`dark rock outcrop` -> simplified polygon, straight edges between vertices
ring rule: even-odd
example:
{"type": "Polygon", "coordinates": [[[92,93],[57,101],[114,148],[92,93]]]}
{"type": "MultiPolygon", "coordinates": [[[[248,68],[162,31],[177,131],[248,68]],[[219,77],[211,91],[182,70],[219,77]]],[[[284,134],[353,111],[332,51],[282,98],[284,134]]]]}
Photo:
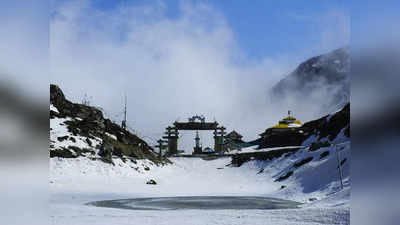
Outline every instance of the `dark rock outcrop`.
{"type": "Polygon", "coordinates": [[[293,171],[290,171],[284,175],[281,176],[274,181],[276,182],[280,182],[285,180],[291,176],[293,175],[293,171]]]}
{"type": "Polygon", "coordinates": [[[151,185],[156,185],[157,183],[155,180],[151,179],[145,183],[151,185]]]}
{"type": "MultiPolygon", "coordinates": [[[[100,150],[99,155],[103,157],[103,161],[112,162],[111,155],[122,157],[126,156],[141,159],[148,159],[157,164],[169,162],[168,159],[157,157],[152,148],[146,142],[130,132],[122,128],[108,119],[104,118],[102,111],[95,107],[82,104],[73,103],[66,99],[62,91],[58,86],[51,84],[50,87],[50,103],[59,111],[50,110],[50,119],[57,118],[74,118],[64,122],[67,127],[69,133],[75,136],[84,137],[86,143],[94,149],[100,150]],[[102,144],[95,146],[92,142],[93,139],[102,140],[102,144]]],[[[50,149],[50,157],[76,157],[81,156],[75,152],[70,154],[66,153],[67,149],[63,148],[64,149],[50,149]]],[[[74,146],[75,149],[80,147],[74,146]]]]}
{"type": "Polygon", "coordinates": [[[313,160],[313,157],[310,157],[303,159],[298,162],[297,161],[294,165],[295,168],[298,168],[307,163],[313,160]]]}
{"type": "Polygon", "coordinates": [[[331,153],[328,151],[324,151],[324,152],[320,154],[320,159],[322,159],[329,155],[331,153]]]}
{"type": "Polygon", "coordinates": [[[332,146],[330,145],[332,144],[327,141],[323,142],[315,142],[311,143],[310,148],[309,146],[309,151],[315,151],[321,148],[322,147],[327,147],[332,146]]]}
{"type": "Polygon", "coordinates": [[[262,152],[252,152],[236,154],[232,155],[231,165],[235,167],[239,167],[246,162],[250,161],[251,160],[263,160],[261,161],[271,160],[274,158],[278,158],[285,154],[289,154],[297,151],[301,148],[286,148],[288,149],[270,150],[272,151],[262,152]]]}

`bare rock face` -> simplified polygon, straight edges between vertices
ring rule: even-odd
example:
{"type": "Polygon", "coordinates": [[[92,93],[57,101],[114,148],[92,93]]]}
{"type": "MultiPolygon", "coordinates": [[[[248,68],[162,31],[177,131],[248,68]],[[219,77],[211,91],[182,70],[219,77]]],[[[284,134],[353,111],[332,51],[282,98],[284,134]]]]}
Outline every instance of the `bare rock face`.
{"type": "Polygon", "coordinates": [[[66,100],[64,95],[62,91],[58,86],[51,84],[50,87],[50,102],[55,105],[59,105],[64,103],[66,100]]]}
{"type": "Polygon", "coordinates": [[[74,118],[79,117],[77,118],[85,119],[89,121],[93,122],[100,126],[103,126],[104,120],[103,113],[97,108],[81,104],[77,104],[73,103],[66,99],[62,91],[58,86],[51,84],[50,87],[50,103],[56,107],[59,112],[59,117],[66,117],[66,116],[74,118]]]}
{"type": "MultiPolygon", "coordinates": [[[[50,157],[66,157],[66,158],[92,155],[96,154],[104,158],[104,162],[112,162],[111,155],[122,157],[134,157],[138,159],[148,159],[157,164],[161,163],[170,162],[166,159],[159,159],[151,147],[143,140],[109,120],[104,118],[102,111],[92,106],[73,103],[66,99],[62,91],[57,85],[50,84],[50,103],[56,108],[58,112],[54,110],[50,110],[50,119],[59,118],[69,118],[64,123],[72,137],[73,136],[78,137],[86,142],[88,148],[84,148],[72,145],[75,138],[71,139],[67,136],[64,140],[71,140],[72,144],[66,148],[64,147],[59,149],[50,147],[50,157]],[[100,143],[94,144],[94,140],[100,140],[100,143]]],[[[52,142],[61,140],[49,140],[52,142]]]]}
{"type": "Polygon", "coordinates": [[[309,137],[310,135],[314,135],[321,139],[327,137],[329,141],[333,141],[337,136],[342,129],[346,129],[344,131],[345,136],[349,138],[350,136],[350,103],[347,103],[341,110],[333,114],[334,115],[325,116],[317,120],[311,121],[304,124],[302,128],[306,137],[309,137]]]}

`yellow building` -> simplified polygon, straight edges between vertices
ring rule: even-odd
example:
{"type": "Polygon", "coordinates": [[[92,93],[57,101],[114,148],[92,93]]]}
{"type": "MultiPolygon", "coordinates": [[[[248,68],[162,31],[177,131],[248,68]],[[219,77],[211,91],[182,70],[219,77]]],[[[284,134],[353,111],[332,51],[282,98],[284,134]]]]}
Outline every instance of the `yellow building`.
{"type": "Polygon", "coordinates": [[[302,127],[302,123],[298,120],[295,117],[291,116],[291,111],[288,111],[288,116],[279,121],[279,123],[273,126],[266,129],[264,133],[260,134],[260,136],[265,137],[263,136],[269,135],[276,132],[290,131],[294,131],[301,127],[302,127]]]}

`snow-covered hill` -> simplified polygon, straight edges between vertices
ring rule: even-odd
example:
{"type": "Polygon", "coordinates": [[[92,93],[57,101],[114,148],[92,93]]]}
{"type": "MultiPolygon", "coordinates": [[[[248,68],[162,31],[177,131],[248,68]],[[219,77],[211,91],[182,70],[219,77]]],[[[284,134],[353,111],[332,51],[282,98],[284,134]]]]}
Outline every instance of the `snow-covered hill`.
{"type": "Polygon", "coordinates": [[[157,164],[168,163],[167,159],[158,157],[153,150],[146,142],[122,127],[103,117],[102,111],[97,108],[88,105],[72,103],[66,99],[61,89],[55,85],[50,85],[50,146],[49,144],[50,157],[74,158],[81,157],[91,158],[93,160],[100,160],[113,164],[113,157],[117,157],[124,161],[132,159],[147,159],[157,164]]]}

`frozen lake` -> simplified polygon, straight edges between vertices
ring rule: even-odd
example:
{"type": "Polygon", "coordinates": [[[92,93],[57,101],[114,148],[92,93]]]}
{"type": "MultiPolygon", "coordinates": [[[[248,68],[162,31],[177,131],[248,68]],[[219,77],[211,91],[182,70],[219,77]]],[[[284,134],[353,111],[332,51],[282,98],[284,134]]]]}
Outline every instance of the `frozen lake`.
{"type": "Polygon", "coordinates": [[[109,200],[90,202],[85,205],[91,205],[91,206],[122,209],[137,210],[167,210],[190,209],[212,210],[233,209],[256,209],[261,210],[297,208],[301,203],[282,199],[265,197],[232,196],[190,196],[188,197],[168,197],[146,198],[121,199],[115,200],[109,200]]]}

